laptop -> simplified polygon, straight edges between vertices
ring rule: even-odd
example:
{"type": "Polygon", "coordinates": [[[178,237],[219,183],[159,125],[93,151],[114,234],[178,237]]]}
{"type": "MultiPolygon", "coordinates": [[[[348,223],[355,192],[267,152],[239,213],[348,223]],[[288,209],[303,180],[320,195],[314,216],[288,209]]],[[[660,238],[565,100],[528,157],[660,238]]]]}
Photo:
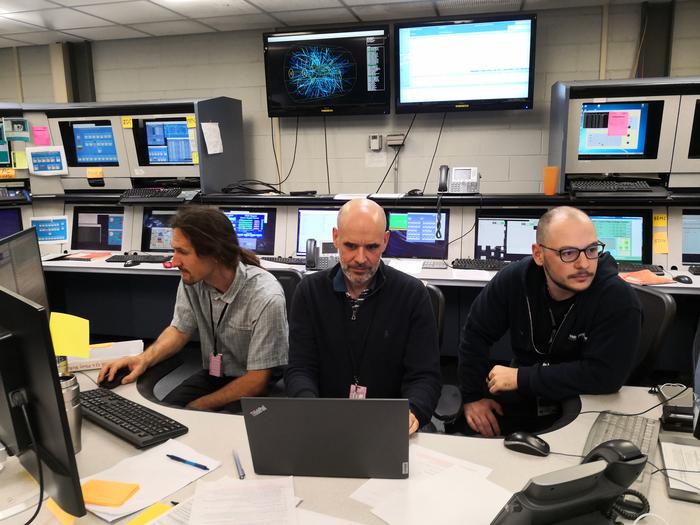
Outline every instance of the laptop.
{"type": "Polygon", "coordinates": [[[246,428],[254,469],[257,474],[399,479],[409,477],[408,437],[408,399],[379,399],[291,398],[253,397],[241,399],[246,428]]]}

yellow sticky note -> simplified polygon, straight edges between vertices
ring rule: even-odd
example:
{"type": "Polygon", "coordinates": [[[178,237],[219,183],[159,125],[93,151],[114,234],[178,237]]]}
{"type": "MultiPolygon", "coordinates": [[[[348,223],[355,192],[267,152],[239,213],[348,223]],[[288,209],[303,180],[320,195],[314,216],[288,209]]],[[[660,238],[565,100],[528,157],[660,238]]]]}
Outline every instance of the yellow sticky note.
{"type": "Polygon", "coordinates": [[[122,124],[123,129],[132,129],[133,127],[133,118],[130,116],[121,116],[122,124]]]}
{"type": "Polygon", "coordinates": [[[87,358],[90,350],[89,341],[89,320],[63,313],[52,312],[50,318],[50,330],[55,354],[61,356],[73,356],[87,358]]]}
{"type": "Polygon", "coordinates": [[[667,232],[653,232],[653,253],[658,254],[668,254],[668,241],[667,232]]]}
{"type": "Polygon", "coordinates": [[[129,525],[144,525],[167,511],[172,508],[172,506],[161,502],[159,502],[147,508],[126,524],[129,525]]]}
{"type": "Polygon", "coordinates": [[[104,348],[108,348],[112,347],[113,343],[109,342],[107,343],[99,343],[90,345],[90,348],[93,349],[104,348]]]}
{"type": "Polygon", "coordinates": [[[61,525],[73,525],[76,519],[76,517],[64,511],[52,498],[48,498],[46,505],[49,510],[61,525]]]}
{"type": "Polygon", "coordinates": [[[199,154],[197,151],[193,151],[192,154],[192,160],[194,165],[198,165],[199,163],[199,154]]]}
{"type": "Polygon", "coordinates": [[[139,485],[134,483],[127,483],[105,480],[91,479],[82,485],[82,492],[85,503],[103,506],[119,507],[124,503],[140,489],[139,485]]]}
{"type": "Polygon", "coordinates": [[[11,168],[0,168],[0,179],[14,179],[16,175],[15,174],[15,169],[11,168]]]}
{"type": "Polygon", "coordinates": [[[26,153],[25,151],[12,151],[12,164],[14,168],[19,169],[28,169],[28,163],[26,153]]]}
{"type": "Polygon", "coordinates": [[[188,128],[195,128],[196,126],[196,119],[194,115],[189,115],[186,117],[187,127],[188,128]]]}
{"type": "Polygon", "coordinates": [[[653,226],[654,228],[661,227],[666,227],[667,225],[667,214],[654,214],[653,217],[653,226]]]}
{"type": "Polygon", "coordinates": [[[87,179],[93,179],[104,178],[103,171],[104,170],[100,167],[88,167],[86,171],[86,175],[87,179]]]}

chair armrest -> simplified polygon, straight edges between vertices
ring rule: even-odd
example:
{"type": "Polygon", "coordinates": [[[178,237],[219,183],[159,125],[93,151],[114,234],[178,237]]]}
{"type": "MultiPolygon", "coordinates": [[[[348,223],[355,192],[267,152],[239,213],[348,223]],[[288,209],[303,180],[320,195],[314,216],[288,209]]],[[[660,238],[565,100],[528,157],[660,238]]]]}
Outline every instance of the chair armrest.
{"type": "Polygon", "coordinates": [[[433,415],[438,419],[445,422],[452,422],[458,417],[462,410],[463,405],[460,390],[454,385],[448,385],[450,384],[442,386],[441,394],[436,408],[433,415]]]}

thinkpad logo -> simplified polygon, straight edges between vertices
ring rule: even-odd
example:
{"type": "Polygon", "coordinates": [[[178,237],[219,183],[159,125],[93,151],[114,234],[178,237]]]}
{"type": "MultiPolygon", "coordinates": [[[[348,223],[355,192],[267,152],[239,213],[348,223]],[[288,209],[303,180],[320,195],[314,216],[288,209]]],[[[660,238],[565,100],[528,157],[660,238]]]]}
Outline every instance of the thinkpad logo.
{"type": "Polygon", "coordinates": [[[255,417],[267,411],[267,408],[263,405],[261,405],[250,412],[250,416],[251,415],[255,417]]]}

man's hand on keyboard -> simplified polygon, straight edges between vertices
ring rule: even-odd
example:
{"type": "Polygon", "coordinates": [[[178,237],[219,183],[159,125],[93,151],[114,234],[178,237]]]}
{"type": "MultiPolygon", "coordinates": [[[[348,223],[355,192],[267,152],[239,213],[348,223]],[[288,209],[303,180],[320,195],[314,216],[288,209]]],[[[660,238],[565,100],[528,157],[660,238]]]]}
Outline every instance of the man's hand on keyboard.
{"type": "Polygon", "coordinates": [[[99,373],[97,381],[99,383],[104,379],[112,380],[119,369],[128,368],[130,373],[123,378],[122,384],[127,384],[133,382],[141,375],[145,372],[148,367],[142,354],[137,356],[129,356],[121,358],[113,362],[103,366],[99,373]]]}
{"type": "Polygon", "coordinates": [[[492,437],[500,434],[500,428],[496,418],[494,412],[502,416],[503,412],[501,405],[493,399],[485,398],[480,400],[464,404],[464,412],[465,418],[470,427],[475,431],[486,437],[492,437]]]}
{"type": "Polygon", "coordinates": [[[500,392],[517,390],[517,384],[518,368],[507,367],[498,365],[492,368],[488,375],[486,380],[490,393],[495,394],[500,392]]]}

